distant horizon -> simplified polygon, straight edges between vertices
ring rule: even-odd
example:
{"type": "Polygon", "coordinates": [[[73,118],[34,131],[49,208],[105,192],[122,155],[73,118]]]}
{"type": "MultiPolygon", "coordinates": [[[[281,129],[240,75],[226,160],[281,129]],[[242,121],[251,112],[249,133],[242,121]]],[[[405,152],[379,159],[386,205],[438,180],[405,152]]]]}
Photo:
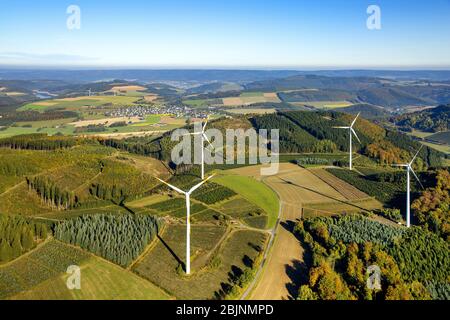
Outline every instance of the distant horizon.
{"type": "Polygon", "coordinates": [[[84,66],[73,66],[69,65],[65,66],[55,65],[4,65],[0,64],[0,70],[39,70],[72,71],[80,70],[89,71],[96,71],[101,70],[103,71],[114,70],[118,71],[123,70],[131,71],[136,70],[157,70],[161,71],[168,70],[199,70],[212,71],[216,70],[221,71],[296,71],[300,72],[343,71],[383,71],[400,72],[429,71],[433,72],[444,71],[450,71],[450,66],[394,66],[284,66],[238,66],[200,66],[193,65],[179,66],[175,65],[159,66],[128,66],[124,65],[118,66],[111,65],[111,66],[94,65],[84,66]]]}

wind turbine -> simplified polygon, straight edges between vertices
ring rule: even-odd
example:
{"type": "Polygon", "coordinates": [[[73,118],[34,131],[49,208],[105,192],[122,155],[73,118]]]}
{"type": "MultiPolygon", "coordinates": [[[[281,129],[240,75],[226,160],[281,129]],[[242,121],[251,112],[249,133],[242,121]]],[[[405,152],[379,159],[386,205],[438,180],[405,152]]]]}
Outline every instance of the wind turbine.
{"type": "Polygon", "coordinates": [[[91,95],[91,88],[89,88],[88,93],[89,98],[91,95]]]}
{"type": "Polygon", "coordinates": [[[413,173],[414,176],[417,180],[423,189],[423,186],[418,177],[414,171],[412,167],[412,165],[416,159],[423,147],[423,144],[416,154],[413,158],[411,162],[406,164],[395,164],[391,166],[406,168],[407,174],[407,190],[406,211],[406,222],[408,229],[410,226],[410,173],[413,173]]]}
{"type": "Polygon", "coordinates": [[[356,133],[356,132],[353,128],[353,127],[357,120],[360,115],[360,113],[358,113],[358,114],[349,127],[334,127],[332,128],[341,129],[345,129],[349,130],[350,141],[349,144],[349,169],[352,170],[352,135],[354,135],[357,139],[360,144],[361,142],[359,138],[356,133]]]}
{"type": "Polygon", "coordinates": [[[201,179],[203,180],[205,175],[204,168],[204,145],[205,139],[211,147],[214,148],[209,139],[205,133],[205,130],[208,122],[208,118],[206,118],[206,120],[202,127],[202,131],[199,132],[189,133],[186,135],[191,135],[195,136],[196,135],[200,135],[201,137],[201,179]]]}
{"type": "Polygon", "coordinates": [[[190,190],[186,192],[158,178],[155,178],[172,189],[181,194],[184,194],[186,199],[186,222],[187,226],[186,239],[186,274],[189,275],[190,273],[190,198],[191,194],[206,182],[213,177],[215,176],[213,175],[191,188],[190,190]]]}

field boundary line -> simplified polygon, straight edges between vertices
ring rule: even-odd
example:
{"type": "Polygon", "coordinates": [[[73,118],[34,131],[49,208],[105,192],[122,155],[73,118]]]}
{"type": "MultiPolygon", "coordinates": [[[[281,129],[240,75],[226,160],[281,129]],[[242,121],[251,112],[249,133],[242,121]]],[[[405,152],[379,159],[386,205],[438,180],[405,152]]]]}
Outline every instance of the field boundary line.
{"type": "MultiPolygon", "coordinates": [[[[153,240],[148,245],[140,255],[126,268],[124,269],[131,271],[131,269],[143,259],[156,245],[158,241],[158,237],[156,235],[153,240]]],[[[167,228],[167,226],[168,225],[164,224],[163,227],[158,234],[160,236],[164,234],[167,228]]]]}
{"type": "Polygon", "coordinates": [[[14,259],[3,264],[0,264],[0,269],[4,267],[6,267],[15,262],[21,259],[26,257],[36,250],[41,247],[45,244],[49,242],[53,239],[50,235],[49,237],[42,242],[40,243],[34,248],[14,259]]]}
{"type": "MultiPolygon", "coordinates": [[[[353,199],[349,198],[348,195],[347,193],[347,195],[338,188],[330,183],[330,182],[325,179],[319,174],[316,172],[315,171],[317,170],[311,170],[305,169],[307,170],[326,184],[333,188],[335,190],[340,194],[347,200],[351,201],[356,200],[360,199],[359,198],[353,199]]],[[[325,174],[330,174],[332,177],[337,179],[341,181],[342,184],[346,184],[352,188],[353,188],[359,191],[360,192],[366,194],[352,185],[337,177],[331,174],[327,171],[325,171],[325,174]]],[[[370,197],[367,195],[366,193],[367,197],[370,197]]],[[[334,168],[336,167],[331,167],[334,168]]]]}
{"type": "Polygon", "coordinates": [[[60,241],[61,240],[54,239],[54,240],[62,243],[63,244],[73,248],[81,251],[86,254],[90,256],[90,258],[98,259],[108,264],[116,267],[140,279],[144,280],[159,289],[166,294],[166,295],[171,298],[168,300],[173,300],[175,297],[171,294],[167,292],[164,288],[162,288],[158,285],[134,272],[123,267],[108,260],[89,251],[75,245],[68,243],[60,241]]]}
{"type": "Polygon", "coordinates": [[[245,300],[249,299],[254,290],[259,283],[266,270],[265,266],[266,266],[268,260],[273,251],[274,243],[276,242],[278,231],[280,224],[284,203],[281,199],[280,194],[273,188],[268,184],[265,181],[267,177],[264,177],[261,181],[276,193],[279,201],[279,210],[277,219],[275,225],[271,231],[270,229],[270,238],[267,244],[263,258],[253,279],[251,283],[247,287],[243,294],[241,296],[239,300],[245,300]]]}

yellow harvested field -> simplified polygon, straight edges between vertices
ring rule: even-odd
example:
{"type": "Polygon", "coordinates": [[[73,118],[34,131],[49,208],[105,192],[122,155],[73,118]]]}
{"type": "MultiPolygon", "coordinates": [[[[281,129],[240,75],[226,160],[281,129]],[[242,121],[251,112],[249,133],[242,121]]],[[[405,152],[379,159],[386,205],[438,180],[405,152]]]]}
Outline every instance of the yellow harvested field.
{"type": "Polygon", "coordinates": [[[56,104],[58,102],[48,101],[43,101],[41,102],[32,103],[39,106],[52,106],[56,104]]]}
{"type": "Polygon", "coordinates": [[[158,95],[147,95],[143,97],[145,98],[144,99],[149,102],[152,102],[158,99],[158,95]]]}
{"type": "Polygon", "coordinates": [[[177,118],[169,116],[162,116],[160,122],[161,124],[176,125],[184,125],[186,122],[187,121],[183,118],[177,118]]]}
{"type": "Polygon", "coordinates": [[[224,105],[226,106],[243,105],[244,103],[240,97],[231,97],[227,98],[223,98],[222,100],[224,105]]]}
{"type": "Polygon", "coordinates": [[[109,91],[142,91],[146,90],[146,88],[141,86],[135,85],[130,85],[128,86],[116,86],[112,87],[109,91]]]}
{"type": "Polygon", "coordinates": [[[364,198],[369,197],[365,193],[356,188],[333,175],[327,171],[321,168],[314,168],[309,170],[323,181],[332,186],[348,200],[355,200],[364,198]]]}
{"type": "Polygon", "coordinates": [[[109,126],[114,123],[122,122],[126,122],[128,123],[130,122],[135,123],[143,121],[138,117],[118,117],[116,118],[106,118],[100,119],[86,120],[78,121],[70,123],[69,124],[74,126],[77,127],[83,127],[91,125],[102,125],[109,126]]]}
{"type": "Polygon", "coordinates": [[[278,97],[276,92],[272,92],[268,93],[265,93],[262,95],[266,98],[275,98],[277,99],[278,97]]]}
{"type": "Polygon", "coordinates": [[[245,167],[229,170],[229,172],[240,175],[252,177],[258,180],[262,180],[263,176],[261,176],[261,169],[268,166],[257,165],[259,166],[253,166],[245,167]]]}
{"type": "Polygon", "coordinates": [[[25,95],[25,93],[19,92],[6,92],[6,95],[9,96],[20,96],[25,95]]]}
{"type": "Polygon", "coordinates": [[[276,237],[270,254],[265,265],[260,279],[250,297],[251,300],[284,300],[293,299],[297,296],[294,288],[290,289],[292,282],[291,276],[295,273],[298,273],[297,266],[302,263],[304,250],[299,241],[292,231],[294,225],[301,216],[301,209],[300,207],[282,202],[280,210],[281,210],[280,223],[276,230],[276,237]]]}
{"type": "Polygon", "coordinates": [[[347,200],[343,196],[332,187],[306,169],[301,168],[297,166],[299,168],[294,169],[290,172],[283,174],[279,174],[276,179],[268,179],[267,181],[276,191],[277,189],[282,198],[291,199],[290,201],[294,203],[300,203],[304,204],[313,203],[329,202],[335,200],[339,201],[342,200],[347,200]]]}

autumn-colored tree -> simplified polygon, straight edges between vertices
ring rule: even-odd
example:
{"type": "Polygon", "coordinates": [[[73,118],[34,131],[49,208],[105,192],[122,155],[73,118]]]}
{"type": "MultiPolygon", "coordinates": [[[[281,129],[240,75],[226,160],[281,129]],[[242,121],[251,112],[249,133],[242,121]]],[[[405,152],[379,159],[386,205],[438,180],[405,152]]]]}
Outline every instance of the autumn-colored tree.
{"type": "Polygon", "coordinates": [[[447,170],[439,170],[436,175],[436,180],[435,187],[430,188],[422,192],[422,195],[412,203],[412,208],[415,216],[418,220],[420,225],[422,225],[431,231],[438,234],[446,240],[450,242],[450,172],[447,170]]]}
{"type": "Polygon", "coordinates": [[[410,158],[410,154],[406,151],[399,148],[395,146],[390,142],[385,140],[383,140],[368,145],[366,149],[366,155],[372,158],[378,159],[380,163],[384,165],[388,164],[397,163],[401,163],[405,162],[410,158]]]}
{"type": "Polygon", "coordinates": [[[409,289],[408,286],[402,283],[394,286],[389,286],[387,289],[385,297],[386,300],[397,300],[395,301],[402,300],[411,300],[413,299],[409,289]]]}
{"type": "Polygon", "coordinates": [[[317,295],[308,285],[302,285],[299,290],[298,296],[298,300],[318,300],[318,296],[317,295]]]}
{"type": "Polygon", "coordinates": [[[364,265],[362,261],[358,257],[359,249],[357,243],[352,243],[347,247],[346,270],[346,274],[348,278],[348,282],[356,286],[358,286],[363,283],[365,279],[364,274],[364,265]]]}
{"type": "Polygon", "coordinates": [[[322,262],[318,267],[311,269],[310,273],[309,284],[311,288],[314,288],[314,290],[318,295],[319,299],[324,300],[354,300],[356,299],[352,294],[347,286],[339,274],[337,274],[327,262],[322,262]]]}
{"type": "Polygon", "coordinates": [[[388,287],[385,298],[387,300],[430,300],[431,298],[430,294],[423,284],[419,282],[415,281],[414,283],[408,284],[403,283],[388,287]]]}
{"type": "Polygon", "coordinates": [[[395,261],[390,255],[383,251],[380,250],[375,252],[375,259],[374,264],[380,267],[383,278],[388,284],[396,285],[402,282],[401,275],[398,265],[395,261]]]}

